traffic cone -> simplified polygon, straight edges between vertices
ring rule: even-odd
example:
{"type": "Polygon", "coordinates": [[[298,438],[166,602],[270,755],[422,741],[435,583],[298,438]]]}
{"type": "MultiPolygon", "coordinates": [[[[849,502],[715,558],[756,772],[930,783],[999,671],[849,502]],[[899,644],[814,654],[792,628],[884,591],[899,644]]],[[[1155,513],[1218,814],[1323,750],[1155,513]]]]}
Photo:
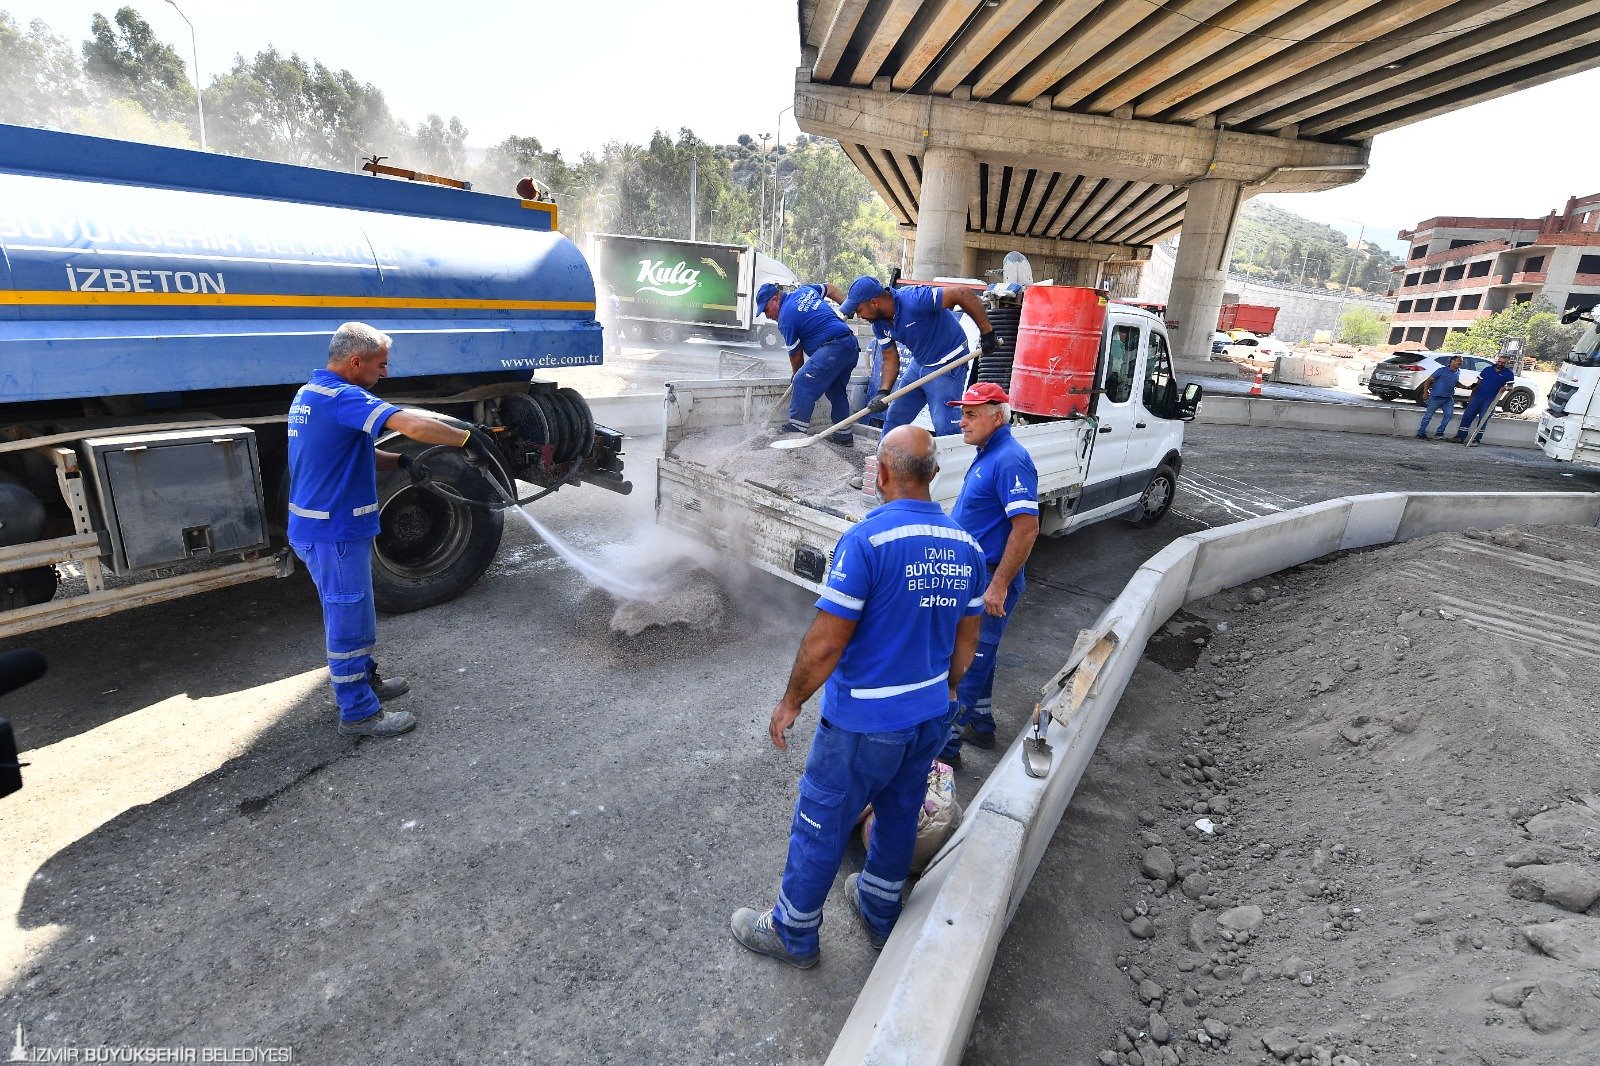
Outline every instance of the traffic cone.
{"type": "Polygon", "coordinates": [[[1261,396],[1264,372],[1259,369],[1256,377],[1249,391],[1249,396],[1261,396]]]}

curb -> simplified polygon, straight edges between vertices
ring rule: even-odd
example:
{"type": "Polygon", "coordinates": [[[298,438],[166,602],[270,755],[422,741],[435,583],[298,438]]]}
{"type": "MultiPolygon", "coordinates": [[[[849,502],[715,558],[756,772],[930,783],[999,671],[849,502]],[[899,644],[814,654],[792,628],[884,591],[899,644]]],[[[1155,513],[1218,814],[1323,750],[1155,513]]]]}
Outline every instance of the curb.
{"type": "Polygon", "coordinates": [[[1181,537],[1145,562],[1091,628],[1081,631],[1068,662],[1043,690],[1042,704],[1053,716],[1047,734],[1056,756],[1046,779],[1029,778],[1023,767],[1020,735],[972,801],[966,819],[917,885],[826,1060],[832,1066],[857,1063],[922,1065],[959,1063],[1001,939],[1152,634],[1184,604],[1332,552],[1404,541],[1440,532],[1518,524],[1600,524],[1600,493],[1393,493],[1340,498],[1181,537]]]}
{"type": "MultiPolygon", "coordinates": [[[[1197,421],[1208,424],[1257,426],[1407,437],[1414,437],[1421,418],[1421,408],[1410,410],[1394,407],[1373,407],[1306,400],[1290,400],[1212,394],[1202,397],[1197,421]]],[[[1484,444],[1536,449],[1538,421],[1505,419],[1497,416],[1485,427],[1484,444]]]]}

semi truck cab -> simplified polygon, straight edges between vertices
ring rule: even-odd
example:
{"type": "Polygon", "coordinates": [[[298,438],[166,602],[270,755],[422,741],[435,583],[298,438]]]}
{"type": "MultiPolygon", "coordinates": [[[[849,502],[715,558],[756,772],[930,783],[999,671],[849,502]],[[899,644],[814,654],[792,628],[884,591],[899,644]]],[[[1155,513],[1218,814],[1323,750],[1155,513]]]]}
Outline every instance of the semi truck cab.
{"type": "Polygon", "coordinates": [[[1540,419],[1537,440],[1544,453],[1551,458],[1593,468],[1600,468],[1600,306],[1584,310],[1573,309],[1563,315],[1562,322],[1584,321],[1588,325],[1564,360],[1556,382],[1550,390],[1547,409],[1540,419]]]}

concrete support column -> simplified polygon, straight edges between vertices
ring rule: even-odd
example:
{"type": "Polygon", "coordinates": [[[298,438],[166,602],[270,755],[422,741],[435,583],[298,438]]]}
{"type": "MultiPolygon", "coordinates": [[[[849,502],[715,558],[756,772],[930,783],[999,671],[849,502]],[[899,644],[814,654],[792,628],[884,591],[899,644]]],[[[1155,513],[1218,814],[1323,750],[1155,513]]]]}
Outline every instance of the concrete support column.
{"type": "Polygon", "coordinates": [[[968,209],[976,179],[976,158],[971,152],[942,146],[929,146],[923,154],[921,192],[912,274],[916,279],[930,279],[941,276],[964,276],[968,261],[965,245],[968,209]]]}
{"type": "Polygon", "coordinates": [[[1242,201],[1240,181],[1207,178],[1190,185],[1166,313],[1176,358],[1188,360],[1210,359],[1210,338],[1214,331],[1225,287],[1226,274],[1237,217],[1242,201]]]}

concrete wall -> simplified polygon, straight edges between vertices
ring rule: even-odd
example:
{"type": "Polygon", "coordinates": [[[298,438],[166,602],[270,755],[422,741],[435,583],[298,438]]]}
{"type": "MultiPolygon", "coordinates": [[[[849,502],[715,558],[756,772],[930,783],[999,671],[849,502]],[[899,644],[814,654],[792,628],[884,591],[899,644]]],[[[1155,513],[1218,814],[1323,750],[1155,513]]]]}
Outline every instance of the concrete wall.
{"type": "MultiPolygon", "coordinates": [[[[1215,424],[1267,426],[1282,428],[1356,433],[1404,437],[1415,435],[1424,409],[1414,405],[1367,406],[1363,405],[1282,400],[1259,397],[1208,395],[1202,399],[1197,421],[1215,424]]],[[[1484,430],[1483,439],[1486,444],[1536,449],[1537,421],[1511,418],[1496,415],[1484,430]]]]}
{"type": "Polygon", "coordinates": [[[1441,531],[1519,523],[1595,525],[1600,518],[1600,493],[1386,493],[1335,500],[1181,537],[1142,566],[1093,627],[1082,632],[1065,667],[1042,692],[1055,761],[1043,780],[1026,776],[1020,736],[974,798],[964,823],[911,894],[908,904],[830,1054],[829,1066],[866,1063],[931,1065],[958,1063],[1002,936],[1150,637],[1183,604],[1337,550],[1401,541],[1441,531]],[[1078,706],[1070,698],[1078,672],[1094,648],[1111,648],[1078,706]]]}
{"type": "MultiPolygon", "coordinates": [[[[1349,306],[1366,306],[1386,316],[1392,312],[1393,300],[1377,297],[1352,297],[1342,300],[1336,295],[1322,291],[1262,283],[1240,274],[1229,272],[1225,292],[1228,301],[1280,307],[1274,336],[1291,343],[1310,341],[1317,331],[1325,329],[1338,333],[1343,308],[1349,306]]],[[[1174,254],[1166,244],[1159,244],[1154,247],[1140,284],[1139,299],[1151,302],[1165,302],[1170,286],[1174,254]]]]}

